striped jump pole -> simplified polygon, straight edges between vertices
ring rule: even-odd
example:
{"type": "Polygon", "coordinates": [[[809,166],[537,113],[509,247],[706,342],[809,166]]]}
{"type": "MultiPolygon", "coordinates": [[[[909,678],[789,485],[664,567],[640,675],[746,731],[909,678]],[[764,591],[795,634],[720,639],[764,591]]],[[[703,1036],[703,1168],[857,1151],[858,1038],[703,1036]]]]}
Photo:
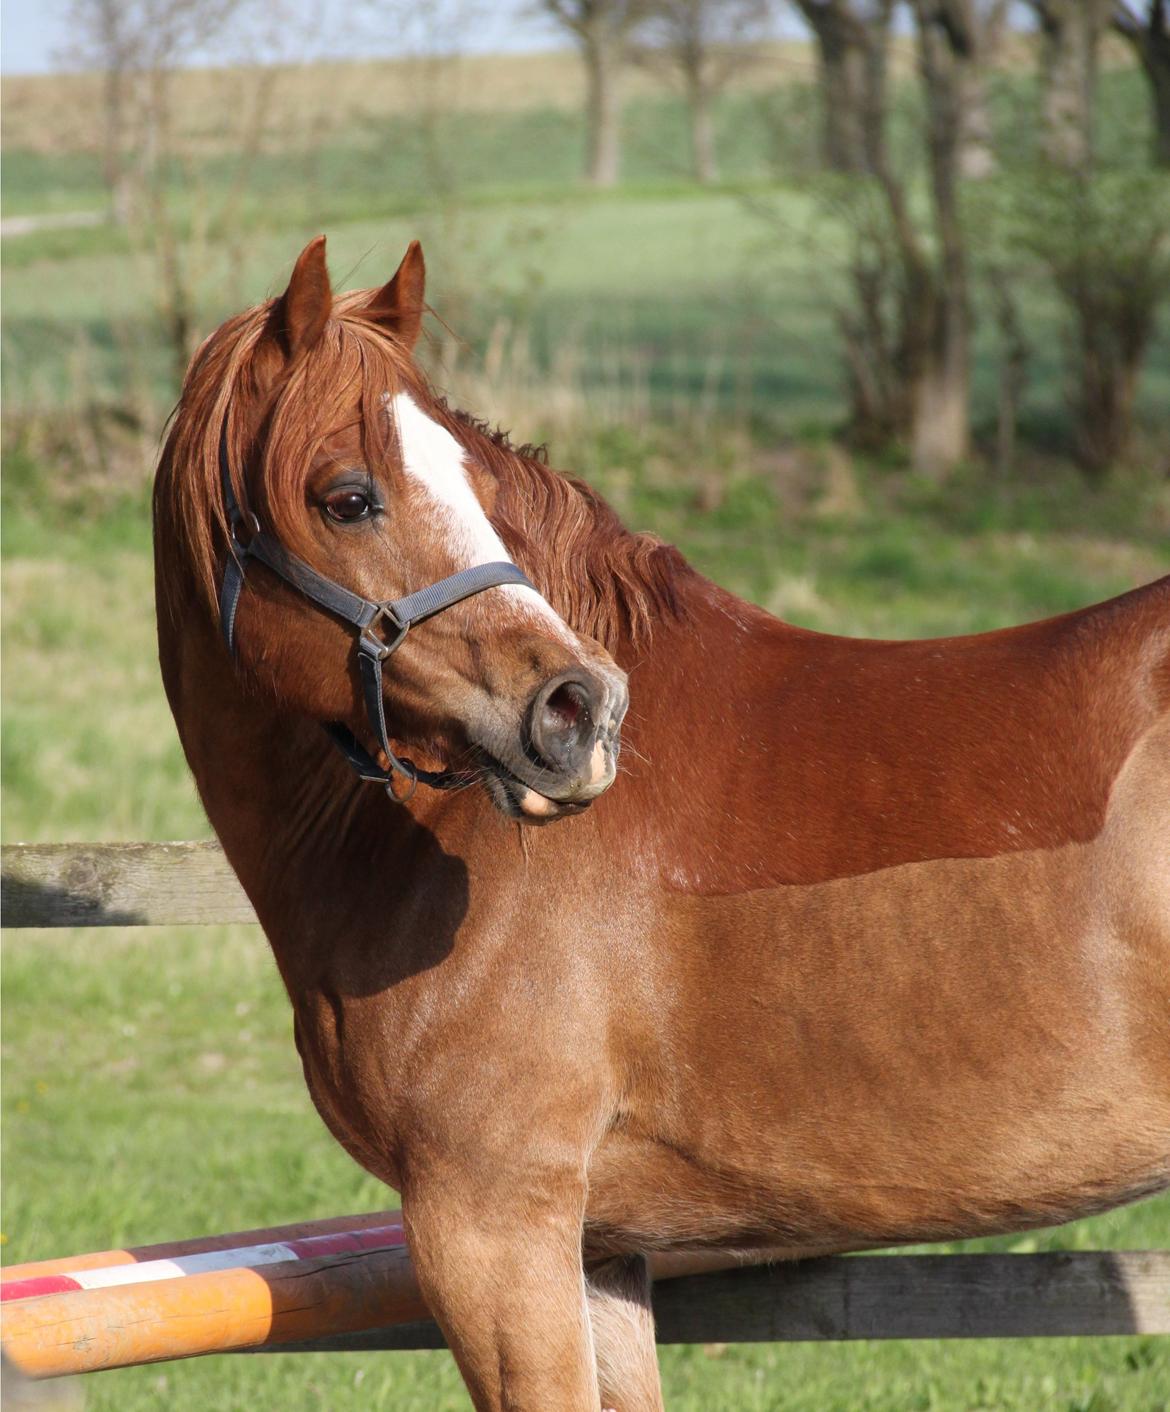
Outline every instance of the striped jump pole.
{"type": "MultiPolygon", "coordinates": [[[[380,1213],[10,1267],[1,1285],[5,1353],[23,1374],[42,1378],[222,1352],[341,1351],[435,1347],[441,1343],[415,1281],[398,1212],[380,1213]]],[[[652,1256],[658,1339],[670,1343],[896,1338],[1034,1337],[1170,1333],[1170,1252],[1052,1252],[1016,1255],[943,1255],[821,1259],[730,1271],[726,1251],[652,1256]],[[702,1279],[670,1278],[703,1272],[702,1279]]]]}
{"type": "Polygon", "coordinates": [[[0,1270],[0,1288],[6,1288],[12,1283],[43,1276],[149,1262],[250,1246],[296,1241],[317,1236],[365,1230],[371,1227],[402,1226],[401,1212],[394,1210],[386,1210],[186,1239],[137,1247],[121,1248],[46,1260],[9,1265],[0,1270]]]}
{"type": "MultiPolygon", "coordinates": [[[[429,1319],[411,1264],[399,1211],[385,1211],[15,1265],[0,1271],[0,1305],[4,1352],[27,1377],[47,1377],[123,1367],[213,1353],[282,1348],[429,1319]]],[[[655,1256],[656,1279],[720,1268],[732,1263],[724,1253],[655,1256]]]]}
{"type": "Polygon", "coordinates": [[[408,1256],[399,1213],[383,1213],[21,1265],[4,1270],[1,1286],[3,1350],[28,1377],[47,1377],[291,1342],[428,1318],[408,1256]]]}

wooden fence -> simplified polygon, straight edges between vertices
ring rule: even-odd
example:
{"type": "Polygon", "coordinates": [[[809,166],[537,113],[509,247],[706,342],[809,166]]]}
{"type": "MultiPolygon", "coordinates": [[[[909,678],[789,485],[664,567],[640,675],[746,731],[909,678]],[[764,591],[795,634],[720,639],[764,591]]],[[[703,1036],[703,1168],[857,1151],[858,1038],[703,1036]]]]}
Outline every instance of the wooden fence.
{"type": "MultiPolygon", "coordinates": [[[[1170,1334],[1170,1251],[844,1257],[677,1276],[680,1267],[659,1268],[654,1299],[660,1341],[670,1343],[1143,1334],[1170,1334]]],[[[1,903],[4,927],[40,928],[255,923],[254,913],[217,844],[187,842],[162,844],[66,845],[11,845],[3,848],[1,903]]],[[[430,1348],[443,1346],[437,1326],[406,1314],[411,1321],[371,1328],[331,1327],[326,1316],[310,1336],[281,1341],[258,1339],[247,1352],[430,1348]]]]}

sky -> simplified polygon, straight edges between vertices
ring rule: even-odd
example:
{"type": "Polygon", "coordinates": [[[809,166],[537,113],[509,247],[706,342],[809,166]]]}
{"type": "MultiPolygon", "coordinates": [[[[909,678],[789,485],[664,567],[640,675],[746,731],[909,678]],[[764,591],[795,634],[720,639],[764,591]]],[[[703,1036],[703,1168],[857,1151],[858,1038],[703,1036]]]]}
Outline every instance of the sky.
{"type": "MultiPolygon", "coordinates": [[[[419,35],[430,45],[442,44],[447,24],[461,53],[525,52],[572,46],[570,35],[540,13],[539,0],[251,0],[252,9],[280,6],[284,13],[293,12],[315,36],[312,53],[300,52],[303,59],[395,56],[418,50],[419,35]],[[394,16],[410,16],[405,28],[395,22],[394,16]]],[[[67,17],[70,7],[86,0],[0,0],[0,74],[46,73],[65,68],[71,39],[67,17]]],[[[775,23],[778,33],[804,33],[792,7],[778,7],[775,23]]],[[[1026,6],[1014,0],[1011,17],[1015,26],[1029,27],[1032,19],[1026,6]]],[[[191,53],[189,60],[193,65],[233,59],[221,51],[217,54],[191,53]]],[[[127,5],[142,4],[145,0],[123,0],[127,5]]]]}
{"type": "MultiPolygon", "coordinates": [[[[0,7],[0,73],[13,74],[52,72],[66,66],[61,57],[69,50],[68,0],[2,0],[0,7]]],[[[548,20],[541,19],[532,0],[516,0],[515,4],[445,0],[443,7],[433,6],[436,15],[441,7],[464,16],[459,35],[460,52],[520,52],[566,46],[567,41],[548,20]]],[[[283,0],[304,16],[319,16],[320,47],[314,57],[355,57],[386,56],[409,51],[409,42],[396,43],[391,26],[375,22],[378,10],[393,15],[395,0],[370,0],[364,5],[348,0],[283,0]],[[359,10],[369,17],[364,23],[354,19],[359,10]]],[[[209,62],[212,56],[193,54],[192,63],[209,62]]],[[[417,0],[414,11],[426,8],[430,0],[417,0]]]]}

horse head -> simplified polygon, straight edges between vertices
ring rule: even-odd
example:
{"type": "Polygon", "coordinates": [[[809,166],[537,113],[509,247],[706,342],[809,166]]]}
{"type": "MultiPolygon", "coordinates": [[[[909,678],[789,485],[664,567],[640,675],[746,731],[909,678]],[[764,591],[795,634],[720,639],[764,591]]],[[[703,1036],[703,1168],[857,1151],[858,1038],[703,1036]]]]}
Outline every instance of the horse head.
{"type": "MultiPolygon", "coordinates": [[[[424,309],[424,261],[416,241],[391,280],[379,290],[333,295],[321,237],[304,249],[282,296],[218,329],[193,360],[164,455],[159,494],[196,564],[196,579],[233,584],[218,597],[237,671],[251,689],[345,734],[363,759],[401,768],[388,739],[439,765],[445,783],[482,779],[497,807],[512,817],[541,823],[584,808],[614,781],[627,694],[625,676],[601,644],[573,629],[515,566],[494,512],[501,492],[498,474],[471,451],[464,426],[435,393],[412,357],[424,309]],[[460,586],[407,633],[387,604],[417,601],[421,589],[460,586]],[[374,676],[364,680],[359,645],[379,659],[374,676]],[[351,616],[343,606],[349,599],[362,606],[351,616]]],[[[407,762],[406,772],[431,782],[441,777],[407,762]]]]}

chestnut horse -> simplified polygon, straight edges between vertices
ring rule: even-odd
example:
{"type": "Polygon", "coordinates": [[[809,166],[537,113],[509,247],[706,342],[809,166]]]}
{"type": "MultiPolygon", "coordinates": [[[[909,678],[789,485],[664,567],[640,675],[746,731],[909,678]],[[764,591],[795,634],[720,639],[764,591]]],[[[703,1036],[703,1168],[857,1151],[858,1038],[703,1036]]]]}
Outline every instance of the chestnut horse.
{"type": "Polygon", "coordinates": [[[183,746],[210,819],[264,926],[290,997],[307,1084],[324,1122],[355,1160],[399,1191],[417,1276],[479,1408],[638,1412],[661,1405],[646,1269],[647,1251],[714,1249],[796,1256],[962,1237],[1067,1222],[1170,1184],[1170,579],[1043,623],[963,638],[897,642],[848,640],[790,627],[706,581],[670,546],[626,531],[597,494],[438,398],[411,356],[423,310],[423,260],[416,243],[384,289],[333,296],[321,238],[305,248],[283,296],[227,321],[192,361],[154,488],[161,669],[183,746]],[[441,611],[421,622],[412,596],[438,582],[441,611]],[[488,584],[442,586],[483,564],[488,584]],[[613,784],[629,677],[622,778],[613,784]]]}

